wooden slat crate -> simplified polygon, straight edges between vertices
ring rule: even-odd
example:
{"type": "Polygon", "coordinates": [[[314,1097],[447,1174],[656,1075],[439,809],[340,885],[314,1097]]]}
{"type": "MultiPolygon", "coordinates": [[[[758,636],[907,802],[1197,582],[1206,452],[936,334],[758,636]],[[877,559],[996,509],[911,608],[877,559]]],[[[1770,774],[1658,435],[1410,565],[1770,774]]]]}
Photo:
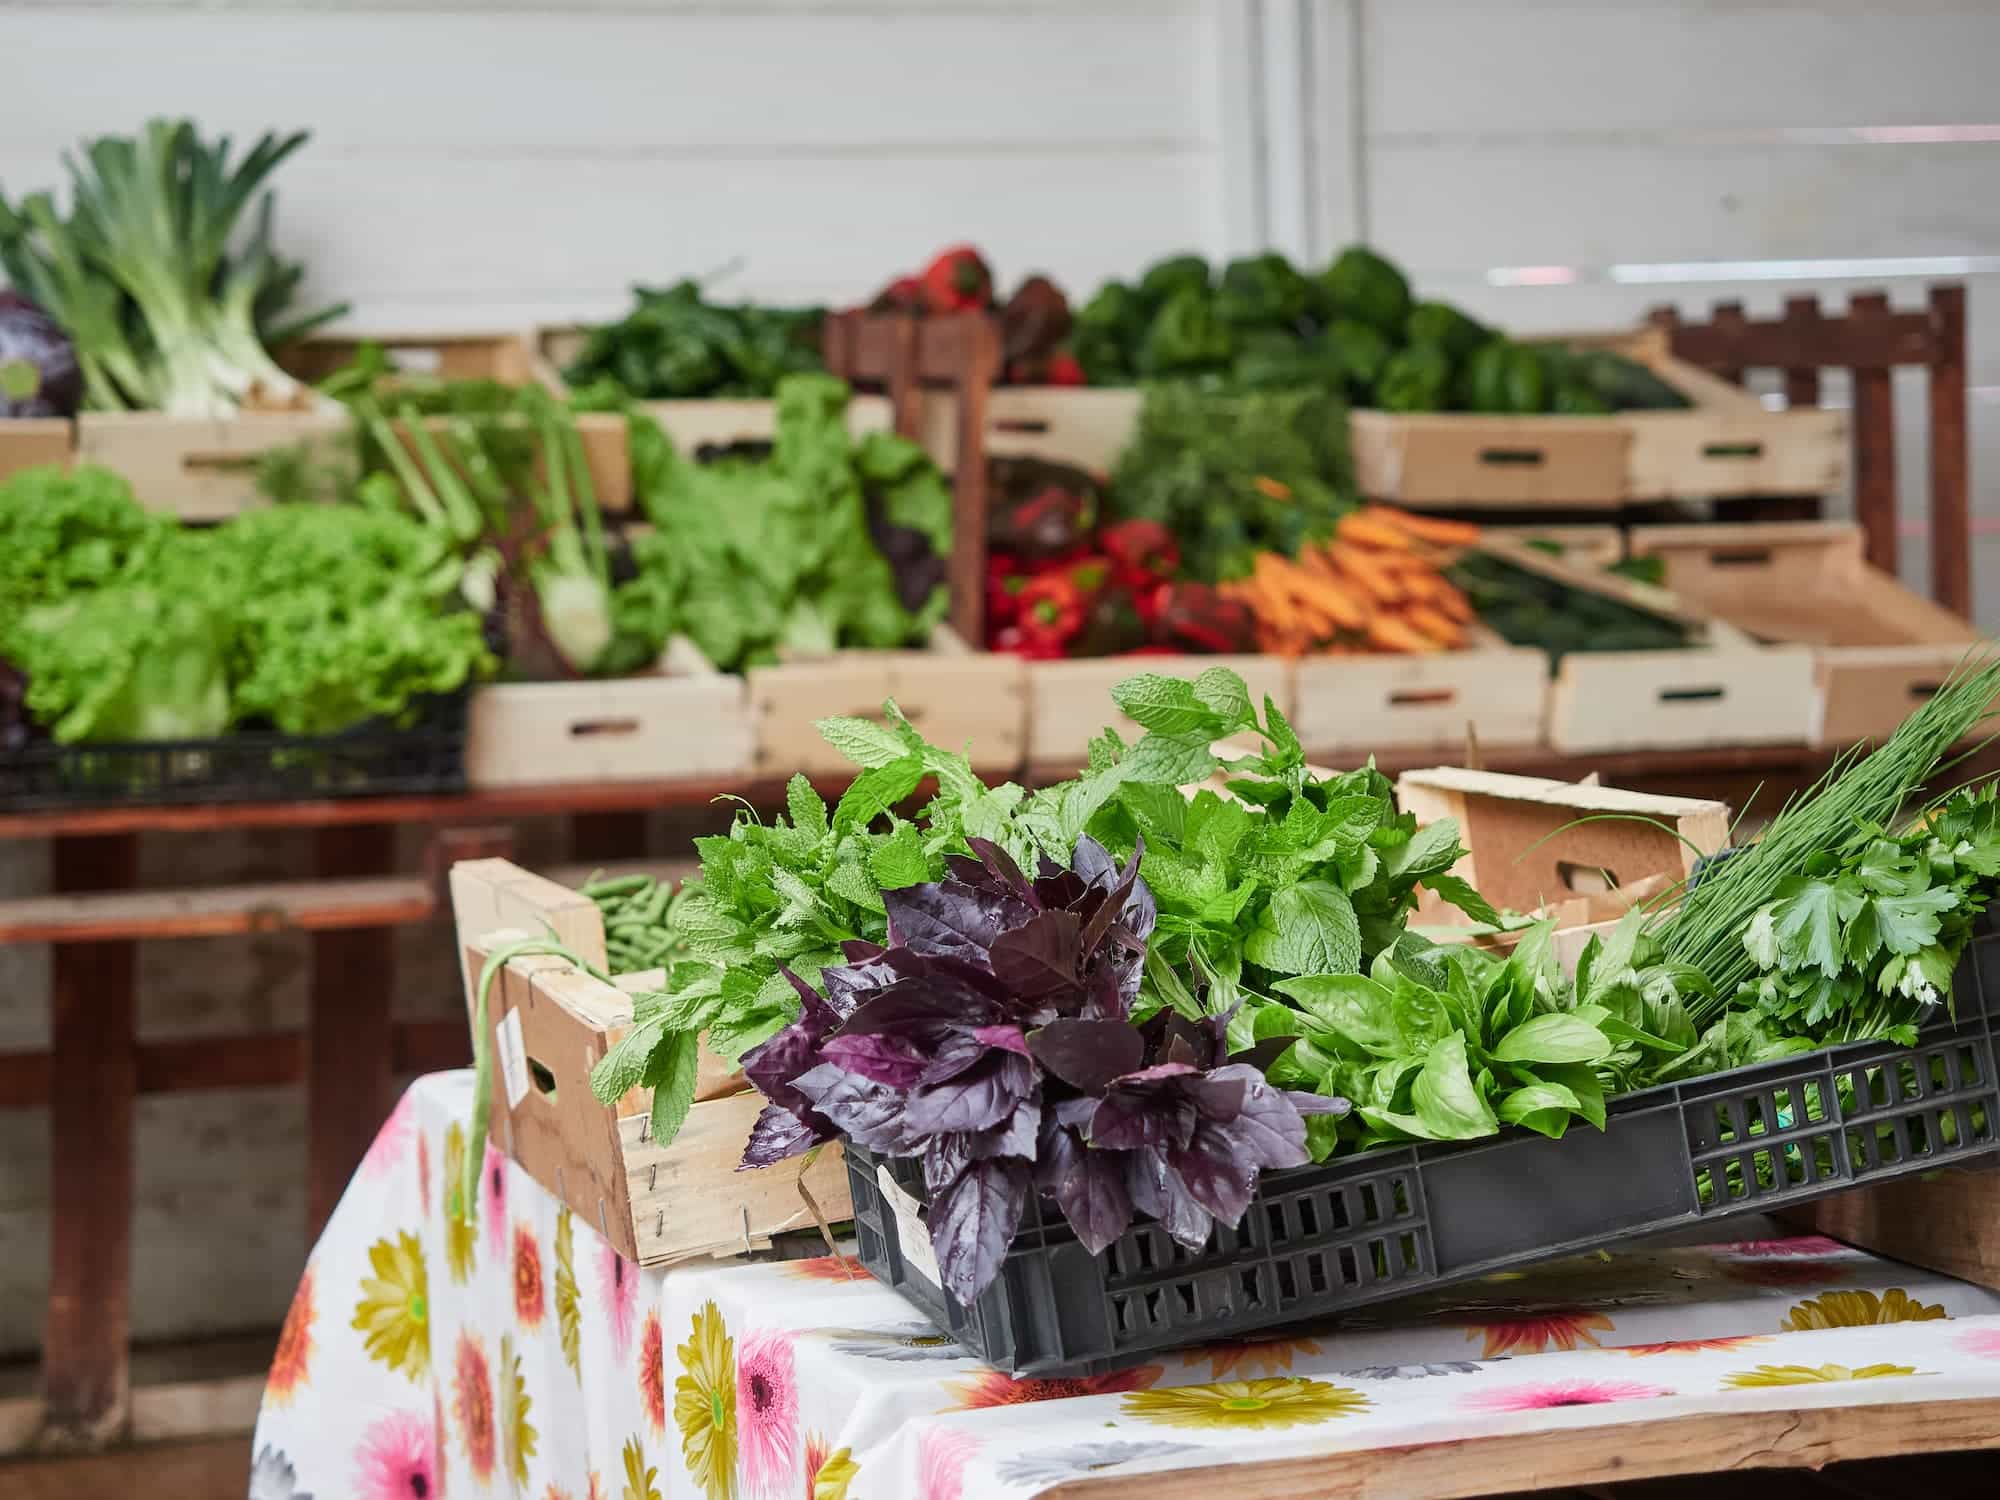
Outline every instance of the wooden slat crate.
{"type": "Polygon", "coordinates": [[[471,699],[466,757],[467,781],[476,787],[747,777],[755,760],[753,727],[742,678],[718,672],[687,639],[675,638],[653,673],[623,678],[492,685],[477,690],[471,699]]]}
{"type": "Polygon", "coordinates": [[[0,481],[21,470],[45,465],[69,463],[74,446],[74,425],[65,419],[22,419],[0,419],[0,481]]]}
{"type": "Polygon", "coordinates": [[[1563,561],[1575,567],[1602,569],[1620,561],[1625,555],[1624,536],[1616,525],[1555,524],[1543,526],[1527,525],[1483,528],[1487,538],[1504,538],[1523,543],[1553,544],[1559,551],[1563,561]]]}
{"type": "MultiPolygon", "coordinates": [[[[1728,805],[1715,801],[1656,795],[1599,786],[1449,767],[1404,772],[1397,782],[1398,804],[1424,824],[1448,817],[1456,822],[1467,853],[1452,869],[1501,909],[1525,912],[1607,892],[1631,890],[1664,876],[1670,885],[1682,882],[1699,856],[1716,852],[1728,843],[1731,819],[1728,805]]],[[[1426,891],[1418,909],[1429,921],[1451,911],[1426,891]]]]}
{"type": "Polygon", "coordinates": [[[1296,662],[1294,727],[1309,752],[1331,757],[1358,757],[1391,750],[1461,749],[1471,737],[1482,747],[1528,747],[1541,743],[1550,682],[1549,657],[1537,649],[1509,646],[1494,639],[1462,651],[1428,654],[1383,654],[1305,657],[1296,662]]]}
{"type": "MultiPolygon", "coordinates": [[[[84,412],[76,421],[75,460],[107,466],[125,476],[142,504],[188,521],[218,521],[265,502],[254,484],[259,460],[273,450],[302,444],[323,462],[338,458],[350,428],[348,411],[333,402],[296,412],[246,412],[220,420],[189,419],[156,412],[84,412]]],[[[371,339],[411,373],[461,378],[490,378],[508,384],[527,384],[535,377],[526,342],[516,335],[392,335],[371,339]]],[[[600,507],[613,512],[630,509],[631,483],[622,416],[592,413],[576,419],[600,507]]],[[[348,363],[362,341],[344,338],[306,341],[283,352],[283,367],[303,380],[317,381],[348,363]]]]}
{"type": "Polygon", "coordinates": [[[1819,496],[1843,485],[1848,457],[1846,413],[1813,408],[1771,411],[1748,393],[1668,354],[1665,333],[1650,329],[1633,334],[1582,338],[1572,341],[1611,349],[1645,364],[1694,403],[1682,410],[1622,412],[1600,416],[1437,414],[1401,414],[1364,410],[1352,413],[1350,435],[1360,489],[1370,497],[1410,506],[1583,508],[1676,498],[1688,499],[1747,494],[1819,496]]]}
{"type": "Polygon", "coordinates": [[[1989,1169],[1947,1169],[1917,1178],[1907,1178],[1822,1199],[1780,1215],[1797,1227],[1810,1229],[1871,1252],[2000,1290],[2000,1173],[1989,1169]]]}
{"type": "Polygon", "coordinates": [[[1296,704],[1294,662],[1270,655],[1186,655],[1025,662],[1028,710],[1027,764],[1037,771],[1073,771],[1085,763],[1088,742],[1109,726],[1116,728],[1129,744],[1145,731],[1119,712],[1110,694],[1116,684],[1142,672],[1192,680],[1205,670],[1219,666],[1235,672],[1245,680],[1252,702],[1260,708],[1268,695],[1289,720],[1296,704]]]}
{"type": "MultiPolygon", "coordinates": [[[[492,1140],[629,1259],[648,1265],[761,1250],[774,1235],[815,1225],[801,1186],[831,1223],[851,1216],[845,1170],[837,1145],[826,1146],[808,1169],[798,1161],[751,1173],[734,1170],[763,1102],[730,1067],[705,1053],[694,1106],[673,1144],[663,1147],[649,1138],[650,1090],[634,1089],[614,1107],[600,1105],[589,1090],[588,1072],[631,1023],[630,996],[553,957],[524,956],[508,962],[488,997],[493,1056],[492,1140]]],[[[566,928],[580,957],[602,964],[601,930],[595,954],[574,938],[588,935],[589,920],[575,904],[588,899],[535,879],[504,861],[484,860],[454,865],[451,880],[470,1014],[476,1014],[475,984],[489,954],[514,937],[566,928]],[[480,933],[469,928],[498,914],[523,925],[480,933]]]]}
{"type": "Polygon", "coordinates": [[[1565,753],[1810,743],[1819,716],[1811,651],[1800,647],[1760,647],[1721,625],[1711,625],[1709,646],[1682,650],[1571,652],[1559,663],[1549,699],[1548,743],[1565,753]]]}
{"type": "Polygon", "coordinates": [[[1831,746],[1884,738],[1931,695],[1981,636],[1965,620],[1905,589],[1897,579],[1866,564],[1860,527],[1834,522],[1638,527],[1632,533],[1633,554],[1663,558],[1668,588],[1756,638],[1810,646],[1822,705],[1814,743],[1831,746]]]}
{"type": "MultiPolygon", "coordinates": [[[[1134,431],[1143,397],[1138,389],[1026,386],[994,388],[987,397],[983,442],[987,457],[1026,456],[1073,465],[1098,474],[1108,473],[1134,431]]],[[[927,392],[923,409],[922,444],[948,473],[955,467],[958,438],[955,400],[948,392],[927,392]]]]}
{"type": "Polygon", "coordinates": [[[749,669],[747,677],[750,712],[755,731],[755,765],[760,777],[851,772],[856,768],[822,739],[815,726],[820,719],[842,716],[881,719],[883,702],[893,699],[910,722],[936,745],[968,752],[973,767],[983,773],[1010,775],[1023,764],[1027,709],[1022,662],[1011,655],[970,652],[949,628],[939,627],[927,651],[842,651],[829,658],[749,669]]]}

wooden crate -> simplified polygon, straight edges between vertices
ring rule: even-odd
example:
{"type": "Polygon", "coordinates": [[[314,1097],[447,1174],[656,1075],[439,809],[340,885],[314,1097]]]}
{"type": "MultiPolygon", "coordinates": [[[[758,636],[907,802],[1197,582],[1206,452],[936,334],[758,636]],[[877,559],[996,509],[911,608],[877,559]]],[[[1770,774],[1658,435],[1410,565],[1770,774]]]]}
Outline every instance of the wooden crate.
{"type": "MultiPolygon", "coordinates": [[[[245,412],[226,419],[189,419],[156,412],[85,412],[76,419],[75,461],[101,464],[125,476],[142,505],[194,522],[218,521],[265,503],[255,484],[258,462],[272,450],[303,445],[323,463],[342,456],[351,426],[347,409],[329,401],[309,411],[245,412]]],[[[514,335],[411,335],[374,339],[412,372],[528,384],[533,374],[525,341],[514,335]]],[[[631,481],[624,419],[614,414],[589,413],[575,419],[601,508],[620,513],[631,506],[631,481]]],[[[304,380],[318,380],[347,364],[362,341],[353,339],[307,340],[284,352],[284,367],[304,380]]]]}
{"type": "Polygon", "coordinates": [[[1810,743],[1819,717],[1812,653],[1803,647],[1760,647],[1721,626],[1710,626],[1711,645],[1681,650],[1572,652],[1558,666],[1550,697],[1548,740],[1553,748],[1568,753],[1810,743]]]}
{"type": "MultiPolygon", "coordinates": [[[[1144,395],[1137,388],[995,387],[987,396],[983,443],[987,457],[1025,456],[1074,465],[1100,475],[1109,472],[1134,432],[1144,395]]],[[[949,392],[928,392],[925,396],[922,418],[922,443],[944,471],[954,471],[958,441],[956,400],[949,392]]]]}
{"type": "MultiPolygon", "coordinates": [[[[1455,821],[1467,853],[1452,869],[1498,908],[1526,912],[1608,892],[1682,882],[1699,856],[1716,852],[1728,843],[1731,818],[1729,806],[1717,801],[1656,795],[1599,786],[1449,767],[1404,772],[1397,782],[1398,804],[1424,824],[1447,817],[1455,821]]],[[[1451,910],[1425,891],[1418,910],[1427,916],[1451,910]]]]}
{"type": "Polygon", "coordinates": [[[1669,411],[1631,411],[1595,416],[1353,412],[1349,431],[1360,489],[1371,498],[1412,506],[1558,508],[1615,507],[1634,502],[1740,495],[1819,495],[1842,488],[1849,452],[1846,413],[1816,409],[1768,411],[1755,396],[1669,354],[1664,330],[1646,329],[1636,333],[1578,338],[1572,343],[1608,348],[1646,365],[1693,402],[1689,408],[1669,411]]]}
{"type": "Polygon", "coordinates": [[[1981,636],[1967,622],[1865,563],[1861,529],[1838,521],[1636,528],[1631,535],[1634,554],[1664,559],[1668,588],[1762,640],[1804,644],[1812,649],[1821,702],[1814,743],[1830,746],[1884,738],[1934,692],[1981,636]]]}
{"type": "Polygon", "coordinates": [[[1295,710],[1295,664],[1286,658],[1264,655],[1185,655],[1026,662],[1027,704],[1027,764],[1037,772],[1070,772],[1084,765],[1089,741],[1113,726],[1129,743],[1145,731],[1119,712],[1110,689],[1130,677],[1146,672],[1192,680],[1205,670],[1221,666],[1244,678],[1252,701],[1260,708],[1268,695],[1289,720],[1295,710]]]}
{"type": "Polygon", "coordinates": [[[1330,757],[1358,757],[1390,750],[1462,749],[1470,737],[1481,747],[1528,747],[1541,743],[1550,681],[1549,657],[1537,649],[1509,646],[1496,640],[1466,650],[1426,655],[1394,654],[1305,657],[1296,662],[1294,727],[1309,752],[1330,757]]]}
{"type": "Polygon", "coordinates": [[[653,673],[623,678],[491,685],[475,691],[470,706],[466,762],[468,784],[474,788],[747,777],[755,760],[754,737],[743,679],[718,672],[686,638],[674,639],[653,673]]]}
{"type": "Polygon", "coordinates": [[[0,482],[19,471],[44,465],[69,463],[74,445],[74,427],[70,421],[63,419],[22,419],[0,419],[0,482]]]}
{"type": "Polygon", "coordinates": [[[1027,716],[1023,663],[1011,655],[972,652],[945,626],[933,633],[932,648],[922,651],[841,651],[830,658],[749,669],[747,676],[757,775],[767,777],[853,772],[856,768],[822,739],[815,726],[823,718],[847,716],[881,720],[883,702],[893,699],[910,722],[936,745],[966,750],[976,771],[1009,776],[1022,766],[1027,716]]]}
{"type": "Polygon", "coordinates": [[[1783,1212],[1780,1216],[1797,1227],[1813,1230],[1874,1253],[2000,1290],[2000,1174],[1991,1169],[1949,1169],[1843,1193],[1783,1212]]]}
{"type": "Polygon", "coordinates": [[[1558,547],[1563,561],[1575,567],[1601,569],[1621,561],[1625,554],[1625,540],[1619,528],[1613,525],[1556,524],[1543,526],[1526,525],[1483,528],[1487,538],[1504,538],[1523,543],[1547,543],[1558,547]]]}
{"type": "MultiPolygon", "coordinates": [[[[631,1023],[630,996],[555,958],[528,956],[510,961],[488,995],[493,1057],[492,1137],[497,1145],[630,1259],[648,1266],[763,1249],[773,1235],[815,1225],[802,1186],[831,1223],[851,1217],[845,1170],[837,1145],[827,1146],[807,1169],[797,1161],[750,1173],[735,1170],[763,1099],[746,1088],[739,1073],[705,1053],[694,1105],[678,1137],[665,1148],[649,1138],[650,1090],[634,1089],[613,1107],[599,1104],[587,1085],[590,1070],[631,1023]]],[[[597,923],[597,948],[588,949],[595,903],[500,860],[460,862],[450,874],[470,1015],[477,1012],[474,986],[488,955],[509,938],[555,929],[584,959],[602,964],[601,918],[597,923]],[[480,932],[477,926],[501,914],[522,925],[480,932]]]]}

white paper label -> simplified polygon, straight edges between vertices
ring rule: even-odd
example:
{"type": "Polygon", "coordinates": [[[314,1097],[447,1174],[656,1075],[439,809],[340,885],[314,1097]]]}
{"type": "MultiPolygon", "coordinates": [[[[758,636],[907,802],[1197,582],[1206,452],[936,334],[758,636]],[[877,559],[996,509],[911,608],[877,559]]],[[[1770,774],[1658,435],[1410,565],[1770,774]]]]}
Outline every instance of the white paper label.
{"type": "Polygon", "coordinates": [[[509,1010],[497,1028],[497,1049],[510,1110],[517,1108],[530,1086],[530,1078],[518,1010],[509,1010]]]}
{"type": "Polygon", "coordinates": [[[878,1165],[878,1186],[895,1219],[903,1264],[925,1278],[935,1287],[941,1287],[941,1277],[928,1226],[922,1218],[920,1207],[912,1197],[898,1186],[890,1175],[886,1164],[878,1165]]]}

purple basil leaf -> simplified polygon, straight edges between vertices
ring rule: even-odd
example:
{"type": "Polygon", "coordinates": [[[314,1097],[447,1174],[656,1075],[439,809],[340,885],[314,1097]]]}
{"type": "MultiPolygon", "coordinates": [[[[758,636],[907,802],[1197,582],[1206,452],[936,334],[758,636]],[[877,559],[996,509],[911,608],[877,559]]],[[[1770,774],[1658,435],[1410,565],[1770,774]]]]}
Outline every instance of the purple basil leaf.
{"type": "Polygon", "coordinates": [[[1043,1108],[1040,1098],[1032,1096],[1018,1105],[1010,1118],[1002,1124],[968,1136],[970,1153],[976,1159],[984,1160],[996,1157],[1011,1157],[1033,1161],[1037,1157],[1043,1108]]]}
{"type": "Polygon", "coordinates": [[[897,1036],[877,1034],[854,1034],[830,1037],[823,1045],[820,1055],[827,1061],[867,1080],[906,1090],[916,1084],[928,1061],[926,1054],[914,1042],[897,1036]]]}
{"type": "Polygon", "coordinates": [[[1208,1061],[1185,1035],[1175,1034],[1170,1037],[1165,1056],[1167,1062],[1193,1069],[1200,1069],[1208,1061]]]}
{"type": "Polygon", "coordinates": [[[994,878],[990,870],[976,858],[964,855],[953,854],[945,856],[945,863],[951,879],[975,887],[989,887],[994,885],[994,878]]]}
{"type": "Polygon", "coordinates": [[[1054,879],[1064,868],[1047,854],[1038,852],[1036,882],[1054,879]]]}
{"type": "Polygon", "coordinates": [[[1206,1242],[1212,1229],[1212,1216],[1204,1206],[1195,1198],[1179,1175],[1169,1164],[1160,1185],[1161,1210],[1156,1216],[1169,1235],[1178,1243],[1191,1250],[1200,1249],[1206,1242]]]}
{"type": "MultiPolygon", "coordinates": [[[[741,1057],[741,1065],[746,1077],[767,1099],[803,1117],[811,1111],[810,1101],[794,1087],[795,1079],[818,1063],[820,1043],[825,1033],[821,1016],[808,1015],[777,1032],[741,1057]]],[[[821,1005],[826,1016],[833,1016],[831,1010],[821,1005]]]]}
{"type": "Polygon", "coordinates": [[[1085,1018],[1113,1020],[1123,1023],[1129,1022],[1132,1001],[1136,998],[1142,977],[1142,963],[1110,962],[1101,956],[1093,967],[1087,985],[1087,999],[1081,1013],[1085,1018]]]}
{"type": "Polygon", "coordinates": [[[1229,1119],[1205,1118],[1203,1129],[1214,1129],[1229,1140],[1233,1157],[1254,1167],[1278,1168],[1301,1165],[1308,1160],[1303,1119],[1288,1093],[1271,1086],[1256,1070],[1241,1064],[1215,1070],[1195,1092],[1233,1086],[1241,1089],[1240,1103],[1229,1119]]]}
{"type": "Polygon", "coordinates": [[[1029,1001],[1071,993],[1078,988],[1081,968],[1078,920],[1073,913],[1063,910],[1043,910],[1023,924],[999,935],[990,946],[989,963],[995,977],[1007,985],[1016,997],[1029,1001]]]}
{"type": "Polygon", "coordinates": [[[844,957],[849,965],[864,965],[881,958],[889,951],[882,946],[856,938],[842,941],[840,946],[844,957]]]}
{"type": "Polygon", "coordinates": [[[767,1167],[806,1151],[815,1145],[833,1138],[837,1132],[820,1116],[814,1116],[821,1124],[817,1127],[802,1121],[788,1109],[776,1103],[767,1103],[754,1123],[738,1170],[767,1167]]]}
{"type": "Polygon", "coordinates": [[[1116,874],[1101,902],[1085,921],[1081,939],[1082,950],[1086,958],[1092,955],[1112,925],[1123,917],[1127,901],[1137,880],[1144,841],[1140,837],[1124,871],[1116,874]]]}
{"type": "Polygon", "coordinates": [[[1054,875],[1038,878],[1033,888],[1045,909],[1072,909],[1083,899],[1088,889],[1086,884],[1074,871],[1059,869],[1054,875]]]}
{"type": "Polygon", "coordinates": [[[1072,861],[1072,869],[1086,886],[1107,891],[1116,885],[1119,871],[1116,862],[1106,849],[1094,839],[1086,834],[1078,837],[1072,861]]]}
{"type": "Polygon", "coordinates": [[[1020,910],[1018,902],[988,894],[962,882],[949,881],[882,892],[891,944],[904,946],[920,954],[943,954],[983,964],[993,941],[1006,926],[1014,925],[1008,908],[1020,910]]]}
{"type": "Polygon", "coordinates": [[[920,1088],[909,1093],[903,1116],[908,1130],[919,1137],[945,1132],[983,1130],[1004,1122],[1034,1087],[1033,1067],[1028,1060],[1007,1052],[989,1052],[988,1057],[972,1068],[943,1083],[920,1088]]]}
{"type": "Polygon", "coordinates": [[[1056,1126],[1042,1133],[1042,1155],[1037,1167],[1036,1181],[1051,1194],[1084,1247],[1095,1255],[1104,1252],[1132,1223],[1133,1204],[1125,1182],[1125,1164],[1121,1154],[1085,1147],[1072,1129],[1056,1126]]]}
{"type": "Polygon", "coordinates": [[[957,1077],[984,1060],[995,1050],[980,1040],[974,1029],[953,1026],[932,1044],[930,1054],[917,1081],[922,1087],[941,1084],[957,1077]]]}
{"type": "Polygon", "coordinates": [[[1149,886],[1142,878],[1134,884],[1125,906],[1122,925],[1143,944],[1152,934],[1156,926],[1158,913],[1156,900],[1149,886]]]}
{"type": "Polygon", "coordinates": [[[912,1138],[905,1119],[905,1093],[845,1072],[832,1064],[822,1064],[798,1078],[795,1085],[838,1130],[869,1149],[896,1154],[908,1154],[912,1138]]]}
{"type": "Polygon", "coordinates": [[[1274,1036],[1255,1043],[1242,1051],[1229,1054],[1228,1061],[1231,1065],[1240,1064],[1252,1067],[1260,1074],[1266,1073],[1273,1064],[1298,1041],[1297,1037],[1274,1036]]]}
{"type": "Polygon", "coordinates": [[[1236,1141],[1227,1128],[1205,1120],[1198,1125],[1188,1147],[1167,1152],[1168,1165],[1197,1204],[1226,1225],[1236,1226],[1254,1197],[1259,1168],[1255,1162],[1242,1160],[1236,1153],[1236,1141]]]}
{"type": "Polygon", "coordinates": [[[839,1029],[846,1034],[932,1032],[957,1024],[987,1024],[1001,1019],[998,1005],[957,980],[943,980],[933,976],[901,980],[873,993],[856,1008],[839,1029]]]}
{"type": "Polygon", "coordinates": [[[973,837],[967,839],[967,844],[991,875],[1010,891],[1015,897],[1031,907],[1039,906],[1040,902],[1033,887],[1007,852],[997,844],[984,838],[973,837]]]}
{"type": "Polygon", "coordinates": [[[1100,1102],[1097,1098],[1083,1097],[1073,1097],[1054,1102],[1051,1107],[1052,1116],[1060,1124],[1072,1127],[1087,1128],[1100,1102]]]}
{"type": "Polygon", "coordinates": [[[1350,1113],[1353,1106],[1348,1098],[1295,1091],[1284,1091],[1286,1097],[1302,1116],[1323,1115],[1343,1117],[1350,1113]]]}
{"type": "Polygon", "coordinates": [[[1241,1078],[1222,1076],[1227,1070],[1217,1070],[1187,1086],[1186,1092],[1203,1120],[1225,1123],[1236,1119],[1246,1105],[1246,1084],[1241,1078]]]}
{"type": "MultiPolygon", "coordinates": [[[[1179,1080],[1156,1082],[1147,1087],[1144,1073],[1123,1078],[1106,1094],[1089,1121],[1088,1140],[1093,1149],[1133,1149],[1145,1147],[1184,1146],[1191,1137],[1198,1117],[1193,1103],[1180,1091],[1179,1080]]],[[[1193,1076],[1190,1070],[1178,1070],[1182,1076],[1193,1076]]],[[[1146,1070],[1156,1074],[1166,1069],[1146,1070]]]]}
{"type": "Polygon", "coordinates": [[[1144,1061],[1144,1042],[1139,1032],[1123,1021],[1104,1019],[1060,1018],[1037,1030],[1027,1042],[1035,1059],[1054,1076],[1087,1094],[1101,1094],[1114,1079],[1137,1070],[1144,1061]]]}
{"type": "Polygon", "coordinates": [[[966,1133],[953,1133],[930,1137],[921,1153],[927,1194],[933,1203],[960,1177],[973,1160],[970,1135],[966,1133]]]}
{"type": "Polygon", "coordinates": [[[1024,1056],[1030,1055],[1030,1050],[1025,1036],[1019,1026],[1000,1024],[974,1028],[970,1034],[987,1047],[1014,1052],[1024,1056]]]}
{"type": "Polygon", "coordinates": [[[971,1164],[945,1192],[933,1198],[929,1216],[932,1242],[945,1286],[960,1302],[971,1306],[997,1275],[1020,1221],[1030,1189],[1030,1167],[1018,1160],[997,1159],[971,1164]]]}

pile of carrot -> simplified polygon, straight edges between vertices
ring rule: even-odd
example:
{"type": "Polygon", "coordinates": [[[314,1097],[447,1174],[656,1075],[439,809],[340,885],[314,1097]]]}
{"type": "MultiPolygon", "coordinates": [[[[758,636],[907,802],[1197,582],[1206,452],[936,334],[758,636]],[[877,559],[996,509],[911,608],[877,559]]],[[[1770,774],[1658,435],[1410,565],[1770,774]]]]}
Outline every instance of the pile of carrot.
{"type": "Polygon", "coordinates": [[[1462,648],[1474,616],[1469,600],[1440,571],[1457,550],[1478,540],[1477,526],[1418,516],[1384,506],[1369,506],[1342,517],[1332,540],[1306,544],[1295,560],[1270,552],[1259,554],[1250,577],[1220,585],[1219,592],[1246,605],[1257,619],[1260,650],[1281,655],[1360,653],[1431,653],[1462,648]]]}

